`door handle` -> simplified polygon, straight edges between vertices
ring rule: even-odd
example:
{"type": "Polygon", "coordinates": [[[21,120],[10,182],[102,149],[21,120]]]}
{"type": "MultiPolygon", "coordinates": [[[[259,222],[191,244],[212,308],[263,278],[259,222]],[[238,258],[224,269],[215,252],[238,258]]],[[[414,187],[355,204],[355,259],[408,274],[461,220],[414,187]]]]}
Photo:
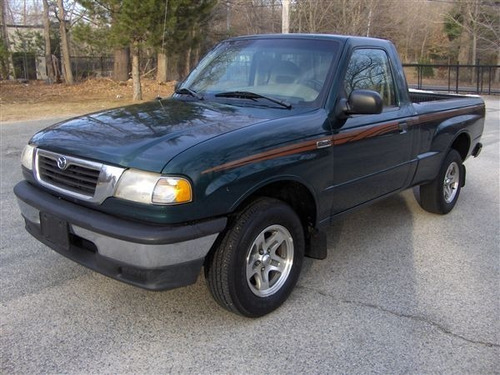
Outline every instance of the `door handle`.
{"type": "Polygon", "coordinates": [[[406,134],[408,130],[408,123],[406,122],[402,122],[398,124],[399,133],[402,134],[406,134]]]}

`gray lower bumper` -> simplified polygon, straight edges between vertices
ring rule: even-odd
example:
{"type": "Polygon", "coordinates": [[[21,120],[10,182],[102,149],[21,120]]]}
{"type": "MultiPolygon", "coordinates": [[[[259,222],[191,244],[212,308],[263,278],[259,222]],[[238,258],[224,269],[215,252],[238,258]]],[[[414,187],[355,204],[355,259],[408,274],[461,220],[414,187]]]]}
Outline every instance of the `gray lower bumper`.
{"type": "Polygon", "coordinates": [[[21,211],[26,223],[26,229],[37,239],[63,255],[94,270],[116,279],[148,289],[158,290],[169,289],[194,283],[201,269],[205,257],[215,241],[219,232],[224,229],[226,222],[224,218],[189,225],[173,226],[155,226],[127,221],[59,199],[25,182],[21,182],[14,188],[21,211]]]}

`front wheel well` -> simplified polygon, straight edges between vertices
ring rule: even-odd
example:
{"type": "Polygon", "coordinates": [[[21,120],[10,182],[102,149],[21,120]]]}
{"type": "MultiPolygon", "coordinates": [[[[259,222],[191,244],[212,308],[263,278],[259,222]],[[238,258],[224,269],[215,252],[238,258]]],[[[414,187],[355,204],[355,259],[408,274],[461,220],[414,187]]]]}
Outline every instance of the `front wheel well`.
{"type": "Polygon", "coordinates": [[[325,259],[327,256],[327,237],[325,232],[316,229],[317,222],[317,213],[316,202],[311,192],[307,187],[300,183],[295,181],[282,181],[269,184],[256,191],[241,204],[238,208],[240,211],[260,197],[265,197],[277,199],[286,203],[293,209],[299,218],[303,227],[306,244],[305,255],[315,259],[325,259]]]}
{"type": "Polygon", "coordinates": [[[259,197],[268,197],[278,199],[288,204],[298,215],[306,232],[308,228],[314,228],[316,224],[316,213],[317,215],[315,200],[309,189],[299,182],[291,181],[282,181],[272,183],[261,188],[248,197],[239,205],[239,209],[246,206],[252,201],[259,197]]]}

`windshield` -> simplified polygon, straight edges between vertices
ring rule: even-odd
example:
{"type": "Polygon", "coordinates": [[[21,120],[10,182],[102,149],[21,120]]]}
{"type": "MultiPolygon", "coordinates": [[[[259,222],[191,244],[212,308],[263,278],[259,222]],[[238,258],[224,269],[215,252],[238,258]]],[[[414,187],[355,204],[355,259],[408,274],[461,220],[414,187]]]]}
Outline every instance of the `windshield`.
{"type": "MultiPolygon", "coordinates": [[[[291,104],[312,103],[317,100],[325,84],[326,79],[338,48],[336,41],[303,39],[244,39],[224,42],[218,46],[207,55],[190,75],[182,86],[206,97],[211,95],[221,97],[227,100],[231,97],[230,93],[250,93],[284,101],[291,104]]],[[[243,95],[233,95],[233,98],[241,99],[243,95]]]]}

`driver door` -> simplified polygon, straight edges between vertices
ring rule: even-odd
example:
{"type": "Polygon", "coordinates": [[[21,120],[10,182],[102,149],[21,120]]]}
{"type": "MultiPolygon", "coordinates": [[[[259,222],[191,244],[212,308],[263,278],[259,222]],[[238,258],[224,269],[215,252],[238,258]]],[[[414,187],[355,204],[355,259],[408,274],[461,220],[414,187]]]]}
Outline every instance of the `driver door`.
{"type": "Polygon", "coordinates": [[[367,89],[377,91],[382,97],[384,104],[383,113],[372,115],[352,115],[333,137],[334,151],[334,165],[333,214],[336,214],[391,193],[404,187],[410,170],[411,143],[411,133],[406,120],[410,116],[409,109],[400,106],[387,54],[384,50],[373,48],[361,48],[353,50],[344,78],[343,87],[346,97],[355,89],[367,89]]]}

